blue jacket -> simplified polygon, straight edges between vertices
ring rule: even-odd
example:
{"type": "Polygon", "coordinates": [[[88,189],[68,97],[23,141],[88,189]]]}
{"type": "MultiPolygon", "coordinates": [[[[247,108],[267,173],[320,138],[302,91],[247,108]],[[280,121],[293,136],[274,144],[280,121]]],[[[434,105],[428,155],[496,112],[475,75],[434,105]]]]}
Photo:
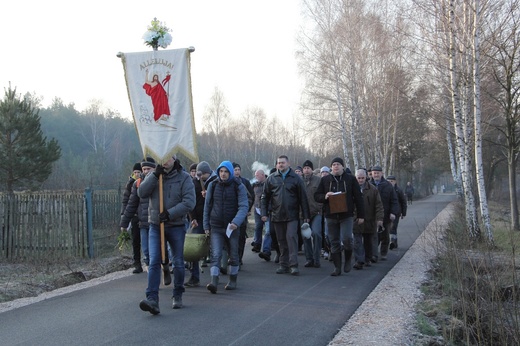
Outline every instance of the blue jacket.
{"type": "Polygon", "coordinates": [[[213,228],[227,228],[229,222],[239,226],[244,222],[248,212],[249,206],[246,188],[241,182],[241,180],[235,178],[232,163],[229,161],[223,161],[216,169],[217,175],[217,179],[210,183],[206,192],[203,222],[204,230],[210,230],[213,228]],[[219,169],[225,167],[230,173],[229,179],[223,181],[219,175],[219,169]]]}

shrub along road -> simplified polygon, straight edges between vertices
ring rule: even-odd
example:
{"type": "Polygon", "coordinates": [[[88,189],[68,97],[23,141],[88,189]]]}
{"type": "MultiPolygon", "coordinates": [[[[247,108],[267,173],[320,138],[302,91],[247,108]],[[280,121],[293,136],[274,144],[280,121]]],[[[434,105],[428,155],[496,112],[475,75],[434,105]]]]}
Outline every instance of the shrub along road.
{"type": "Polygon", "coordinates": [[[432,196],[415,202],[408,209],[408,216],[401,220],[399,226],[399,248],[389,252],[388,260],[358,271],[353,269],[350,273],[335,277],[329,275],[333,268],[332,263],[322,260],[322,268],[304,268],[305,257],[300,254],[300,276],[275,274],[276,264],[262,260],[247,246],[242,269],[238,276],[238,288],[234,291],[223,290],[228,276],[221,276],[217,295],[211,294],[204,286],[209,280],[209,267],[201,276],[201,288],[187,288],[183,297],[184,309],[171,309],[171,287],[160,286],[160,315],[153,316],[140,310],[137,303],[143,298],[146,285],[146,274],[132,275],[68,293],[12,310],[0,314],[0,333],[3,345],[23,344],[128,345],[154,344],[159,345],[326,345],[387,273],[399,260],[431,220],[456,197],[442,194],[432,196]]]}

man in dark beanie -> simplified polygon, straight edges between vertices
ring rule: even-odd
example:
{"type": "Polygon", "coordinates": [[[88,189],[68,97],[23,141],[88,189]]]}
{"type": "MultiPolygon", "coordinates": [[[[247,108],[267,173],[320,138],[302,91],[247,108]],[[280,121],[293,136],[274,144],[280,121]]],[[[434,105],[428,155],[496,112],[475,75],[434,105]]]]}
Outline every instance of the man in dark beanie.
{"type": "Polygon", "coordinates": [[[195,178],[197,173],[197,165],[196,163],[192,163],[194,164],[190,165],[189,172],[192,178],[195,178]]]}
{"type": "Polygon", "coordinates": [[[313,165],[310,160],[306,160],[302,165],[303,173],[303,179],[305,184],[310,213],[310,220],[309,224],[312,232],[310,238],[304,238],[303,241],[306,259],[305,267],[311,267],[320,268],[320,261],[322,245],[322,211],[323,205],[315,200],[314,195],[320,183],[320,177],[313,174],[313,165]]]}
{"type": "MultiPolygon", "coordinates": [[[[131,229],[132,240],[133,258],[134,274],[143,272],[141,261],[141,248],[140,229],[138,223],[139,221],[138,216],[135,212],[131,218],[131,223],[130,221],[131,229]]],[[[130,198],[132,187],[134,183],[140,176],[142,172],[141,164],[142,163],[138,162],[133,165],[132,172],[127,183],[123,192],[122,204],[121,211],[120,215],[123,216],[128,203],[130,198]]]]}
{"type": "MultiPolygon", "coordinates": [[[[207,161],[201,161],[196,167],[196,176],[193,181],[195,187],[196,203],[195,207],[189,214],[191,221],[191,226],[188,233],[199,234],[204,234],[203,221],[203,216],[206,192],[210,182],[218,178],[216,174],[211,168],[207,161]]],[[[200,269],[198,260],[190,263],[190,270],[191,276],[185,283],[185,287],[196,287],[200,286],[200,269]]]]}
{"type": "MultiPolygon", "coordinates": [[[[140,199],[137,194],[137,190],[140,184],[147,174],[155,169],[156,164],[154,159],[148,156],[145,160],[144,158],[140,164],[142,172],[132,185],[130,195],[124,212],[121,216],[120,226],[122,231],[126,229],[136,214],[138,218],[138,223],[140,243],[140,247],[139,251],[142,251],[144,262],[147,267],[149,264],[148,237],[149,222],[148,224],[148,199],[140,199]]],[[[165,283],[167,284],[171,283],[171,277],[168,266],[166,264],[165,283]]],[[[138,273],[142,272],[141,262],[139,263],[133,273],[138,273]]]]}
{"type": "Polygon", "coordinates": [[[346,173],[343,158],[337,157],[331,161],[331,174],[322,178],[314,196],[316,201],[324,204],[324,212],[328,230],[328,235],[331,245],[331,255],[335,268],[330,276],[338,276],[341,274],[342,254],[342,243],[345,256],[344,272],[348,272],[352,269],[351,262],[353,250],[353,236],[354,210],[356,213],[356,223],[360,225],[364,223],[364,203],[362,194],[357,181],[352,175],[346,173]],[[331,199],[333,204],[331,209],[331,199]]]}

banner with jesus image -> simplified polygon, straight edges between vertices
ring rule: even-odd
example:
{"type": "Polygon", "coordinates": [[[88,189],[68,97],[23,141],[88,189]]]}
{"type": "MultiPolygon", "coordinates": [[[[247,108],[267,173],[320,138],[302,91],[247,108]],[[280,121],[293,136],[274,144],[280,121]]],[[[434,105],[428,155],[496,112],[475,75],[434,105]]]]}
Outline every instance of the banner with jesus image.
{"type": "Polygon", "coordinates": [[[134,120],[144,156],[151,156],[160,162],[167,161],[172,154],[180,152],[192,160],[198,163],[198,157],[196,147],[196,138],[191,90],[190,69],[190,54],[188,49],[175,49],[169,50],[129,53],[121,54],[130,101],[134,120]]]}

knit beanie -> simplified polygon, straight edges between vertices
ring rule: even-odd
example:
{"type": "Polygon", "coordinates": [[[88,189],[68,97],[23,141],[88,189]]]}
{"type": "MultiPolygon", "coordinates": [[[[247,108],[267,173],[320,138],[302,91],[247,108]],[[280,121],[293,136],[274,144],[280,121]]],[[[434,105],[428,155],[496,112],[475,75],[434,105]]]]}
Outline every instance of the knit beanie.
{"type": "Polygon", "coordinates": [[[312,171],[313,170],[314,170],[313,164],[310,160],[306,160],[302,165],[302,167],[310,167],[312,171]]]}
{"type": "Polygon", "coordinates": [[[205,173],[211,173],[212,171],[209,164],[205,161],[201,161],[197,166],[196,168],[197,172],[198,175],[200,171],[200,173],[201,175],[205,173]]]}
{"type": "Polygon", "coordinates": [[[146,159],[143,159],[140,165],[142,166],[140,167],[150,167],[154,168],[156,167],[156,163],[154,159],[151,157],[146,157],[146,159]]]}
{"type": "Polygon", "coordinates": [[[142,172],[141,164],[142,163],[138,162],[134,164],[132,172],[133,171],[140,171],[142,172]]]}
{"type": "Polygon", "coordinates": [[[336,157],[332,160],[331,165],[332,167],[332,164],[336,162],[341,164],[344,168],[344,161],[343,159],[339,157],[336,157]]]}

